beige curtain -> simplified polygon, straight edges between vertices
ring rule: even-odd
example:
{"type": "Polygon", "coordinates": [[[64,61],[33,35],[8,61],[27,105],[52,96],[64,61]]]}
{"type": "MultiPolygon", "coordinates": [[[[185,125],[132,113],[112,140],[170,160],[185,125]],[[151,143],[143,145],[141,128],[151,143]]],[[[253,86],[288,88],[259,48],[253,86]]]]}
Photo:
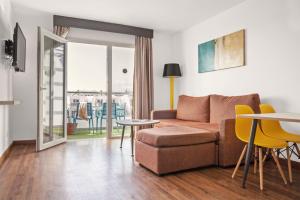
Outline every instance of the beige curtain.
{"type": "Polygon", "coordinates": [[[70,28],[68,27],[59,26],[55,25],[53,30],[54,34],[55,34],[64,38],[66,38],[66,37],[68,34],[70,30],[70,28]]]}
{"type": "Polygon", "coordinates": [[[152,39],[144,37],[136,36],[135,43],[135,56],[134,65],[133,100],[133,115],[135,119],[150,119],[150,114],[153,108],[153,69],[152,46],[152,39]]]}

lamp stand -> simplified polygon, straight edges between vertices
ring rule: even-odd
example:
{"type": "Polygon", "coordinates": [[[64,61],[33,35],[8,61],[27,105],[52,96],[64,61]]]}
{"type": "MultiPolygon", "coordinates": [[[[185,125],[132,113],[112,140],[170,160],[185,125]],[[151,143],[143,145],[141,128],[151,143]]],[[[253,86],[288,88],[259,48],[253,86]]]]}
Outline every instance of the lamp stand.
{"type": "Polygon", "coordinates": [[[170,81],[170,109],[173,110],[174,108],[174,77],[169,77],[170,81]]]}

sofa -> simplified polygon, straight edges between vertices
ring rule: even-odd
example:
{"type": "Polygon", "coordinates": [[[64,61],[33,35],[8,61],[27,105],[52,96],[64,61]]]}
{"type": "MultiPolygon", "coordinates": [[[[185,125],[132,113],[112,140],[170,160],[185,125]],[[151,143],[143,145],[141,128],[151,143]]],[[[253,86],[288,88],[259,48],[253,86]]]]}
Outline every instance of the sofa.
{"type": "Polygon", "coordinates": [[[238,104],[243,104],[251,106],[256,113],[259,113],[259,109],[260,99],[258,94],[253,94],[238,96],[224,96],[215,94],[201,97],[194,97],[183,95],[179,96],[177,110],[156,110],[152,111],[151,118],[160,120],[160,123],[156,124],[154,128],[143,129],[137,132],[135,142],[135,158],[138,163],[157,174],[165,174],[195,168],[209,166],[217,166],[226,167],[235,165],[243,148],[242,142],[236,138],[235,131],[235,112],[234,107],[238,104]]]}

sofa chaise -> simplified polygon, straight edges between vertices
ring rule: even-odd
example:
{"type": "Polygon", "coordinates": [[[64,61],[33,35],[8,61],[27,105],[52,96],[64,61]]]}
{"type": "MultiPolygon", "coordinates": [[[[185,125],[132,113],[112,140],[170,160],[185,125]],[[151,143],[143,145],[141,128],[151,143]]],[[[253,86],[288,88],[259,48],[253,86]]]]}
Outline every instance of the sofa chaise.
{"type": "Polygon", "coordinates": [[[233,96],[211,95],[202,97],[180,96],[178,101],[177,110],[156,110],[152,111],[152,119],[159,119],[160,123],[149,129],[143,129],[137,132],[135,142],[135,157],[137,162],[157,174],[164,174],[189,169],[207,166],[214,166],[228,167],[236,164],[243,147],[242,142],[236,138],[235,131],[235,114],[234,107],[238,104],[243,104],[251,106],[258,114],[260,99],[258,94],[250,94],[241,96],[233,96]]]}

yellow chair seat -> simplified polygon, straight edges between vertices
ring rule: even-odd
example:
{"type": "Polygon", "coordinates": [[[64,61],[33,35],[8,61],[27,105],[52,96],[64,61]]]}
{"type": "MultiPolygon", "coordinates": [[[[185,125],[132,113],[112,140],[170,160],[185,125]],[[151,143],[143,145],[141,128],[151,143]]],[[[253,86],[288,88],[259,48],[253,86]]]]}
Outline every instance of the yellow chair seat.
{"type": "MultiPolygon", "coordinates": [[[[263,133],[268,136],[274,138],[279,139],[290,142],[300,143],[300,135],[289,133],[282,128],[279,122],[280,121],[272,120],[261,120],[261,124],[263,133]]],[[[260,107],[261,113],[275,113],[275,110],[271,105],[267,104],[261,104],[260,107]]]]}
{"type": "MultiPolygon", "coordinates": [[[[284,140],[274,139],[270,137],[263,135],[263,133],[259,133],[262,131],[257,131],[256,134],[254,142],[254,145],[269,148],[285,148],[287,144],[284,140]]],[[[238,135],[237,135],[240,140],[246,143],[250,142],[249,141],[249,137],[241,137],[238,135]]],[[[257,126],[258,130],[260,129],[257,126]]],[[[250,133],[249,131],[248,135],[250,133]]]]}
{"type": "Polygon", "coordinates": [[[257,134],[255,138],[254,144],[258,146],[269,148],[284,148],[288,145],[287,144],[284,140],[274,139],[270,137],[266,136],[261,133],[262,134],[257,134]]]}
{"type": "Polygon", "coordinates": [[[300,143],[300,135],[292,134],[285,131],[279,131],[278,129],[278,131],[271,133],[273,134],[268,134],[269,137],[276,138],[282,140],[291,142],[300,143]]]}
{"type": "MultiPolygon", "coordinates": [[[[285,148],[287,145],[286,140],[281,140],[276,138],[269,137],[267,136],[261,131],[260,126],[257,126],[256,134],[254,142],[254,144],[261,147],[272,148],[285,148]]],[[[240,118],[237,116],[235,129],[236,135],[239,139],[247,143],[249,142],[249,137],[252,124],[252,119],[240,118]]],[[[254,114],[254,111],[249,106],[245,105],[236,105],[235,109],[237,115],[241,114],[254,114]]]]}

